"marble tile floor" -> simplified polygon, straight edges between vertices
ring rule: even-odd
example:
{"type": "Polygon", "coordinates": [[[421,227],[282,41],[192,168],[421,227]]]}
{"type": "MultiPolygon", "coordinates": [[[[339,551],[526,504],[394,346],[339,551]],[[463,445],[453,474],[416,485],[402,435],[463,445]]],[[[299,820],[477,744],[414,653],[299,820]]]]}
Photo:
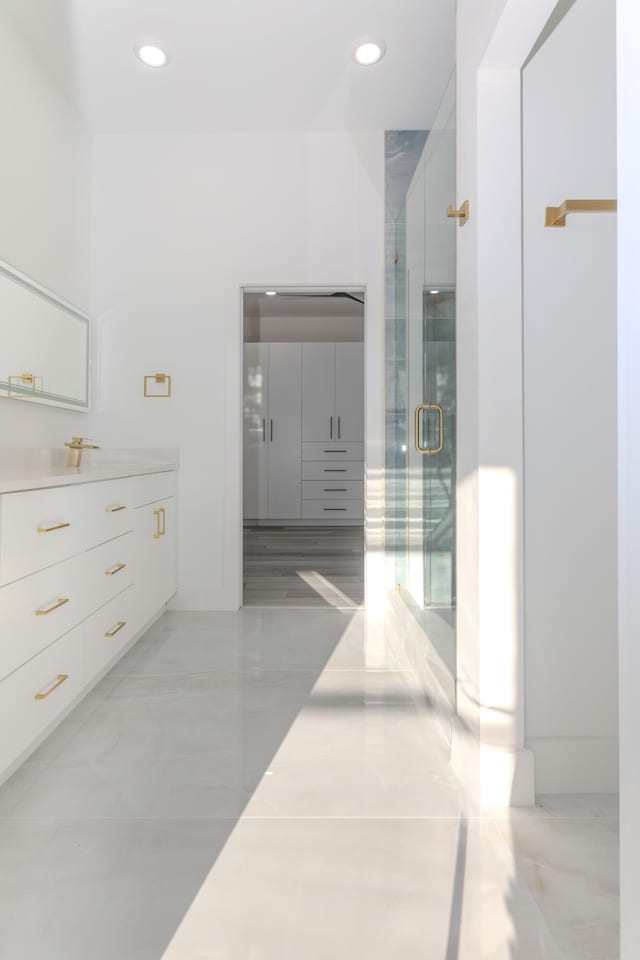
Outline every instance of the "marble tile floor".
{"type": "Polygon", "coordinates": [[[292,526],[288,527],[244,527],[244,560],[243,601],[245,606],[356,607],[364,602],[364,535],[362,526],[292,526]]]}
{"type": "Polygon", "coordinates": [[[468,816],[431,705],[387,647],[381,629],[361,610],[255,608],[220,614],[167,613],[0,790],[0,959],[8,960],[232,960],[388,960],[614,960],[618,957],[617,900],[617,808],[614,798],[543,798],[535,810],[468,816]]]}

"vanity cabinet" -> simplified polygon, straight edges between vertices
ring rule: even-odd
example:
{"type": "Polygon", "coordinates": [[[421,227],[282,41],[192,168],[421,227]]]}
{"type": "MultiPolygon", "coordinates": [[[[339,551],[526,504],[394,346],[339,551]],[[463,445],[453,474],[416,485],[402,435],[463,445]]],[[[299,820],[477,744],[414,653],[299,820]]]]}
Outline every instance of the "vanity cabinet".
{"type": "Polygon", "coordinates": [[[138,507],[135,511],[136,566],[138,573],[139,597],[140,608],[150,617],[166,600],[175,591],[176,573],[176,519],[175,498],[168,498],[138,507]]]}
{"type": "Polygon", "coordinates": [[[0,731],[0,781],[7,776],[144,632],[176,590],[176,473],[169,470],[117,479],[6,493],[0,495],[0,731]]]}

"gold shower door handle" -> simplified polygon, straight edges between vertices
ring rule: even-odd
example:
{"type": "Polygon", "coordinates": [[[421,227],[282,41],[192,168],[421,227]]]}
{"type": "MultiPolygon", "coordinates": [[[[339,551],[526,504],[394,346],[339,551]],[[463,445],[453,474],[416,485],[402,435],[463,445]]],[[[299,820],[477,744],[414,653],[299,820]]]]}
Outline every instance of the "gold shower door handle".
{"type": "Polygon", "coordinates": [[[444,428],[444,409],[440,404],[430,403],[425,403],[417,406],[415,410],[414,425],[414,436],[415,448],[418,453],[422,455],[435,455],[441,453],[444,448],[445,437],[444,428]],[[422,447],[420,444],[420,416],[423,411],[437,411],[439,420],[439,443],[437,447],[422,447]]]}

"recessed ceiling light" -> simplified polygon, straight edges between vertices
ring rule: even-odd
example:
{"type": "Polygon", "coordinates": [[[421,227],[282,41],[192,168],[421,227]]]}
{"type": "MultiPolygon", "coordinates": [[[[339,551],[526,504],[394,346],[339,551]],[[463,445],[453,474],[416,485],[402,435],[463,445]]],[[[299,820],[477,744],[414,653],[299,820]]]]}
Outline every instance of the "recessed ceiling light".
{"type": "Polygon", "coordinates": [[[168,57],[164,50],[157,46],[148,44],[138,46],[136,51],[138,58],[147,66],[156,68],[163,67],[168,63],[168,57]]]}
{"type": "Polygon", "coordinates": [[[380,61],[386,53],[386,44],[381,40],[370,40],[361,41],[355,48],[354,53],[354,58],[358,64],[367,66],[372,65],[380,61]]]}
{"type": "Polygon", "coordinates": [[[265,292],[267,296],[275,296],[277,295],[277,291],[273,291],[271,290],[265,292]]]}
{"type": "Polygon", "coordinates": [[[441,292],[438,290],[431,290],[429,291],[431,295],[437,295],[441,292]]]}

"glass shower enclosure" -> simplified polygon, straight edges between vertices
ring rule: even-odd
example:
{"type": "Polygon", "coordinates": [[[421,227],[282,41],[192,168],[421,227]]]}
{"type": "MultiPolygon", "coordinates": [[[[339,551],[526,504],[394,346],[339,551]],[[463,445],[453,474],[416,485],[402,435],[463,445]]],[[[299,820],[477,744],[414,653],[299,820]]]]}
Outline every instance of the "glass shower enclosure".
{"type": "Polygon", "coordinates": [[[446,215],[449,204],[455,204],[455,87],[450,81],[435,122],[430,132],[394,132],[387,135],[387,316],[386,339],[387,388],[386,407],[386,540],[389,572],[403,601],[451,676],[455,676],[456,535],[456,221],[446,215]],[[404,165],[398,159],[399,148],[405,150],[404,165]]]}

